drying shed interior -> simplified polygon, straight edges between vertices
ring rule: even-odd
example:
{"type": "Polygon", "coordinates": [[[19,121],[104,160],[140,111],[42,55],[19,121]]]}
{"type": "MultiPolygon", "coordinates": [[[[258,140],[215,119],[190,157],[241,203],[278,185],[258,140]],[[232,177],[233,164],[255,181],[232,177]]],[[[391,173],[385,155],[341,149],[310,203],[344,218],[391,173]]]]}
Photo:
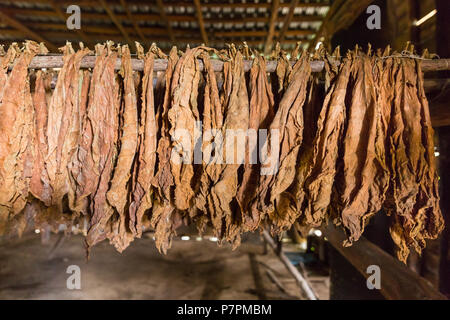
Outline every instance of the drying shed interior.
{"type": "MultiPolygon", "coordinates": [[[[447,0],[25,0],[12,1],[0,0],[0,118],[0,299],[331,299],[449,299],[450,293],[450,6],[447,0]],[[245,121],[246,129],[281,130],[280,163],[277,173],[261,174],[264,165],[242,164],[221,164],[219,168],[194,161],[172,164],[168,146],[179,142],[175,132],[199,122],[205,127],[220,127],[225,137],[245,121]],[[29,162],[42,164],[37,180],[25,173],[29,162]],[[370,284],[373,266],[382,272],[381,286],[370,284]],[[76,267],[80,269],[81,287],[67,278],[76,267]],[[15,132],[35,137],[26,145],[15,140],[15,132]],[[353,164],[352,155],[364,157],[364,167],[353,164]],[[66,160],[68,173],[62,178],[65,168],[49,168],[66,160]],[[17,107],[23,121],[4,110],[17,107]],[[46,116],[40,133],[38,108],[46,116]],[[106,105],[115,105],[110,115],[102,111],[106,105]],[[420,152],[414,154],[415,140],[420,141],[420,152]],[[11,79],[24,82],[18,90],[11,79]],[[61,133],[66,122],[69,134],[61,133]],[[34,128],[27,132],[27,120],[34,128]]],[[[263,139],[273,147],[276,136],[271,133],[263,139]]]]}

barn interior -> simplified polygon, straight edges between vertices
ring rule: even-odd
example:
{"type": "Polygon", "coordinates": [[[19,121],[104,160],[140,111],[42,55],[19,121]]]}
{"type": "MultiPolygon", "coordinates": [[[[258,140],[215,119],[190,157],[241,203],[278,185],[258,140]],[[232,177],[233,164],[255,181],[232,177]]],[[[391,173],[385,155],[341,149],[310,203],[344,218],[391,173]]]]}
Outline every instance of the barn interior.
{"type": "MultiPolygon", "coordinates": [[[[317,300],[358,300],[449,299],[450,295],[450,110],[450,7],[448,0],[127,0],[0,0],[0,42],[4,47],[2,57],[11,45],[29,40],[44,44],[49,53],[39,53],[32,60],[29,70],[53,69],[57,74],[64,65],[60,48],[71,42],[76,51],[81,46],[94,50],[95,46],[110,41],[130,47],[132,69],[143,71],[144,66],[137,41],[146,51],[156,45],[162,52],[155,62],[155,75],[167,68],[167,57],[174,46],[181,51],[202,46],[222,50],[249,48],[267,59],[268,73],[275,54],[287,53],[289,60],[295,50],[306,50],[313,54],[322,50],[332,53],[338,46],[343,57],[357,45],[361,51],[387,47],[421,64],[424,76],[423,85],[428,102],[430,119],[433,128],[434,158],[439,184],[439,204],[443,219],[442,229],[434,239],[428,239],[420,254],[412,250],[404,261],[399,260],[390,230],[393,217],[382,209],[368,220],[363,234],[350,246],[343,246],[348,236],[340,227],[327,222],[300,231],[295,225],[276,234],[263,227],[242,234],[239,246],[223,241],[208,224],[201,235],[194,225],[179,224],[171,240],[171,248],[163,251],[158,241],[159,231],[149,226],[124,250],[117,250],[105,240],[88,249],[85,240],[90,228],[88,220],[80,220],[75,224],[40,225],[29,221],[24,229],[0,235],[0,299],[138,299],[317,300]],[[381,286],[374,279],[378,269],[381,274],[381,286]],[[81,280],[73,280],[78,273],[81,280]]],[[[92,72],[94,60],[83,60],[80,68],[92,72]]],[[[327,80],[320,79],[321,87],[327,86],[327,80]]]]}

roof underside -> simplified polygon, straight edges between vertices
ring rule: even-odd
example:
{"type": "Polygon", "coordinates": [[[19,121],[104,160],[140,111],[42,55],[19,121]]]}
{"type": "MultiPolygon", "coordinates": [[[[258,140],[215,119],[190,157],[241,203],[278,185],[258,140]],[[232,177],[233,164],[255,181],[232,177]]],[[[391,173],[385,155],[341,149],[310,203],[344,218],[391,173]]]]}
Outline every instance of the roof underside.
{"type": "Polygon", "coordinates": [[[89,45],[110,40],[120,43],[129,43],[137,40],[147,45],[155,41],[164,51],[175,45],[183,49],[186,45],[195,46],[205,43],[210,46],[221,48],[232,42],[239,44],[246,40],[248,45],[261,51],[280,40],[283,49],[292,49],[299,40],[305,43],[314,37],[329,9],[329,0],[283,0],[230,0],[226,1],[206,0],[183,1],[173,0],[110,0],[106,1],[90,0],[79,1],[69,0],[30,0],[8,1],[0,0],[0,12],[7,16],[0,19],[0,41],[6,43],[31,39],[33,32],[55,46],[61,46],[67,41],[82,41],[89,45]],[[81,12],[81,29],[78,31],[66,29],[66,7],[73,4],[79,5],[81,12]],[[197,15],[200,10],[201,16],[197,15]]]}

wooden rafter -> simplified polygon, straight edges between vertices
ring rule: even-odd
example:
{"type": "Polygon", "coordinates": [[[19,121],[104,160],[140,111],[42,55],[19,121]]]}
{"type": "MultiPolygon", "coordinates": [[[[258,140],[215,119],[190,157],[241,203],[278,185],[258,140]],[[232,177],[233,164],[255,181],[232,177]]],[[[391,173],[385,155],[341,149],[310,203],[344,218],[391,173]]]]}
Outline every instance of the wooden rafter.
{"type": "Polygon", "coordinates": [[[134,29],[139,37],[142,41],[145,41],[146,39],[139,26],[136,21],[133,17],[128,5],[125,0],[120,0],[120,2],[125,11],[129,21],[131,21],[132,24],[134,29]]]}
{"type": "Polygon", "coordinates": [[[283,23],[283,25],[282,29],[279,34],[278,40],[281,44],[283,42],[285,35],[288,29],[293,17],[295,12],[295,8],[296,8],[299,2],[299,0],[292,0],[291,3],[288,14],[287,15],[283,23]]]}
{"type": "Polygon", "coordinates": [[[127,32],[124,28],[119,20],[114,13],[110,8],[106,2],[105,0],[97,0],[101,5],[106,12],[113,23],[114,23],[126,40],[130,47],[134,47],[134,44],[130,38],[127,32]]]}
{"type": "Polygon", "coordinates": [[[269,28],[267,37],[264,48],[264,53],[268,54],[272,47],[272,43],[275,31],[275,28],[278,14],[278,10],[280,6],[280,1],[278,0],[273,0],[272,3],[271,11],[271,15],[269,24],[269,28]]]}
{"type": "Polygon", "coordinates": [[[57,51],[57,47],[51,42],[45,39],[38,34],[33,31],[11,16],[6,14],[1,11],[0,12],[0,19],[4,21],[3,22],[12,27],[18,30],[23,33],[26,37],[30,37],[32,39],[40,42],[44,42],[48,48],[49,49],[56,52],[57,51]]]}
{"type": "Polygon", "coordinates": [[[200,2],[200,0],[194,0],[194,4],[195,4],[197,18],[201,34],[203,42],[206,44],[204,45],[208,45],[208,38],[205,27],[203,17],[202,10],[202,6],[200,2]]]}
{"type": "Polygon", "coordinates": [[[172,42],[175,42],[175,38],[170,21],[167,16],[165,10],[162,0],[156,0],[158,8],[158,10],[160,14],[160,16],[164,22],[166,26],[169,37],[172,42]]]}

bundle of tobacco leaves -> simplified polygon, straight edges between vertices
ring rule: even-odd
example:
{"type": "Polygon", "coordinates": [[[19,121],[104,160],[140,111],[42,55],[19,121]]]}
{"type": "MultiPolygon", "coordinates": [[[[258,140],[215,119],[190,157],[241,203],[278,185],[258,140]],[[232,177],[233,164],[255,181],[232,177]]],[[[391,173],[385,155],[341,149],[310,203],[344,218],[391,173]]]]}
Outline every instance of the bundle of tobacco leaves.
{"type": "Polygon", "coordinates": [[[137,43],[137,57],[143,61],[143,71],[134,71],[129,46],[116,46],[111,42],[96,45],[94,52],[82,46],[76,52],[69,43],[61,49],[64,63],[60,70],[29,70],[29,64],[36,55],[48,53],[43,45],[28,41],[21,49],[16,43],[0,54],[0,233],[23,233],[28,223],[37,228],[86,225],[86,243],[88,248],[107,238],[120,252],[145,230],[154,229],[157,248],[165,253],[181,224],[193,224],[202,232],[209,227],[220,241],[230,241],[234,247],[239,245],[242,233],[265,229],[278,234],[295,226],[300,229],[318,227],[329,222],[342,226],[348,236],[344,246],[358,240],[371,216],[384,212],[392,217],[391,235],[398,248],[398,258],[405,262],[411,247],[420,252],[425,246],[425,239],[435,239],[444,227],[439,207],[438,180],[434,156],[433,131],[424,90],[420,60],[385,51],[363,52],[357,47],[341,58],[338,50],[330,55],[321,48],[312,54],[297,48],[289,55],[277,47],[269,59],[258,52],[232,45],[221,51],[202,46],[181,51],[174,47],[167,57],[154,43],[147,52],[137,43]],[[81,69],[82,58],[95,54],[95,67],[91,70],[81,69]],[[310,63],[317,60],[324,61],[324,73],[312,73],[310,63]],[[162,72],[154,72],[156,59],[167,59],[167,68],[162,72]],[[266,68],[267,59],[277,61],[276,71],[270,75],[266,68]],[[220,71],[214,68],[218,59],[224,67],[220,71]],[[340,60],[338,67],[332,60],[340,60]],[[118,60],[122,68],[116,70],[118,60]]]}

